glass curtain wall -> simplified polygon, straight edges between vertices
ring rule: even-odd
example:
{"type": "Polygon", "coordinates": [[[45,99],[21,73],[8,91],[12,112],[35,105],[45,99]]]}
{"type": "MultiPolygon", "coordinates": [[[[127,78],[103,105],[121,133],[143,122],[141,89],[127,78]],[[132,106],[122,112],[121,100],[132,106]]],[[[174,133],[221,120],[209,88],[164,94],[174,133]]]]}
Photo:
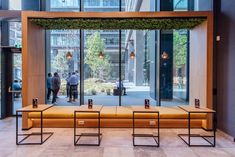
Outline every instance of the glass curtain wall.
{"type": "MultiPolygon", "coordinates": [[[[53,75],[56,71],[59,74],[61,82],[60,89],[58,93],[57,102],[58,105],[80,105],[80,95],[79,91],[80,87],[80,30],[50,30],[48,32],[49,36],[48,41],[50,41],[49,48],[47,56],[47,80],[49,72],[53,75]],[[72,90],[68,85],[69,77],[74,73],[77,77],[77,90],[72,90]],[[69,98],[72,97],[72,99],[69,98]]],[[[73,12],[80,12],[80,0],[50,0],[50,11],[73,12]]],[[[52,102],[52,94],[48,93],[49,92],[48,87],[49,86],[47,83],[47,100],[48,104],[52,102]]]]}
{"type": "MultiPolygon", "coordinates": [[[[83,80],[78,84],[82,85],[80,94],[78,91],[78,97],[81,93],[85,101],[81,103],[87,103],[87,99],[93,99],[96,104],[111,105],[140,105],[144,103],[144,99],[150,99],[151,105],[158,105],[159,101],[159,86],[163,86],[164,82],[159,82],[159,71],[164,69],[163,63],[160,68],[158,67],[163,52],[159,52],[158,38],[159,30],[69,30],[52,30],[50,33],[50,43],[49,72],[59,72],[62,81],[60,95],[62,105],[67,104],[67,90],[66,79],[71,72],[75,71],[80,78],[82,72],[83,80]],[[69,52],[73,55],[69,61],[66,57],[69,52]],[[120,85],[122,89],[121,92],[117,90],[120,85]],[[80,70],[80,64],[83,64],[81,72],[80,70]],[[79,42],[81,37],[83,38],[82,43],[79,42]],[[80,55],[84,55],[82,62],[80,55]],[[75,40],[70,42],[70,39],[75,40]],[[82,32],[83,35],[78,34],[82,32]]],[[[171,99],[161,99],[161,106],[171,105],[186,104],[188,97],[188,30],[172,30],[172,50],[171,54],[172,60],[171,69],[172,77],[170,78],[171,86],[171,99]]],[[[155,0],[122,0],[120,5],[120,0],[113,0],[109,1],[103,0],[83,0],[82,5],[83,11],[92,12],[109,12],[122,10],[127,12],[136,11],[156,11],[156,4],[155,0]]],[[[51,0],[51,11],[80,11],[80,0],[74,0],[56,1],[51,0]]],[[[187,11],[188,7],[189,1],[185,0],[174,0],[174,11],[187,11]]],[[[80,104],[77,101],[76,105],[80,104]]]]}
{"type": "Polygon", "coordinates": [[[85,100],[84,98],[85,104],[89,99],[93,99],[95,104],[100,104],[104,105],[115,106],[119,105],[119,94],[115,84],[118,84],[119,78],[119,36],[118,31],[114,30],[85,30],[85,49],[84,56],[85,54],[84,61],[84,94],[85,100]]]}
{"type": "MultiPolygon", "coordinates": [[[[149,99],[151,105],[157,105],[157,82],[156,75],[157,71],[156,54],[157,53],[156,36],[159,30],[122,30],[122,33],[125,37],[122,43],[123,47],[122,51],[125,55],[124,67],[121,72],[122,72],[122,81],[123,87],[125,91],[125,95],[121,97],[122,99],[122,105],[144,105],[144,99],[149,99]]],[[[156,9],[156,2],[153,0],[144,0],[140,1],[136,0],[125,0],[125,12],[140,12],[144,11],[149,12],[154,12],[156,9]]]]}
{"type": "MultiPolygon", "coordinates": [[[[176,99],[180,99],[181,100],[183,104],[188,104],[189,90],[189,30],[173,30],[173,94],[176,99]]],[[[174,11],[186,11],[190,10],[190,4],[188,0],[175,0],[173,6],[174,4],[174,11]]]]}
{"type": "MultiPolygon", "coordinates": [[[[84,30],[84,40],[85,38],[84,45],[85,48],[84,53],[84,103],[88,103],[88,99],[93,99],[95,104],[99,104],[111,106],[115,106],[119,105],[119,94],[116,86],[119,82],[119,48],[119,30],[84,30]]],[[[120,0],[84,0],[84,12],[118,12],[120,9],[120,0]]]]}
{"type": "Polygon", "coordinates": [[[22,9],[22,5],[20,4],[22,4],[22,0],[9,0],[9,10],[21,10],[22,9]]]}
{"type": "Polygon", "coordinates": [[[122,49],[122,54],[125,54],[125,58],[124,67],[122,70],[122,82],[123,88],[122,105],[143,105],[145,99],[149,99],[151,105],[157,105],[156,96],[156,56],[155,38],[156,30],[127,30],[121,32],[126,35],[126,37],[122,44],[124,49],[122,49]]]}
{"type": "MultiPolygon", "coordinates": [[[[84,84],[83,90],[84,94],[84,103],[86,103],[88,99],[93,99],[95,104],[112,105],[134,105],[143,104],[145,98],[151,99],[151,104],[156,105],[156,73],[155,52],[156,50],[155,41],[156,30],[151,31],[143,30],[144,31],[130,30],[82,30],[84,34],[84,62],[83,72],[84,80],[80,83],[84,84]],[[135,55],[134,59],[130,57],[130,52],[133,48],[135,55]],[[138,72],[138,68],[142,69],[140,75],[138,72]],[[122,90],[118,90],[120,85],[122,90]]],[[[151,0],[143,1],[133,1],[129,0],[125,1],[116,0],[112,0],[108,1],[104,0],[84,0],[82,4],[84,5],[84,11],[102,12],[123,11],[155,11],[155,2],[151,0]]],[[[54,30],[50,32],[50,41],[51,39],[50,49],[51,53],[50,58],[50,72],[58,71],[62,75],[61,70],[58,70],[59,66],[53,66],[59,59],[55,59],[59,51],[57,47],[64,44],[58,40],[64,41],[57,34],[58,34],[58,30],[54,30]]],[[[76,11],[80,10],[78,6],[79,2],[69,1],[56,3],[51,1],[51,11],[76,11]],[[70,7],[67,6],[71,3],[70,7]]],[[[60,92],[60,98],[66,98],[66,93],[64,92],[60,92]]],[[[68,104],[66,101],[61,99],[58,104],[68,104]]],[[[59,31],[69,38],[69,34],[62,30],[59,31]]],[[[61,89],[65,91],[64,83],[61,84],[61,89]]],[[[59,63],[58,65],[66,65],[65,69],[69,69],[68,65],[59,63]]],[[[63,52],[63,57],[69,49],[68,49],[63,52]]],[[[71,47],[71,43],[68,43],[67,47],[71,47]]],[[[76,47],[80,49],[79,43],[76,47]]],[[[63,82],[64,77],[60,76],[63,82]]],[[[71,70],[63,70],[67,72],[71,70]]]]}
{"type": "MultiPolygon", "coordinates": [[[[50,64],[48,68],[48,73],[51,73],[52,75],[56,72],[59,74],[61,82],[57,102],[59,104],[68,104],[67,101],[69,101],[70,95],[70,89],[68,85],[68,79],[74,72],[77,77],[77,88],[79,89],[80,87],[80,35],[80,31],[78,30],[51,30],[50,33],[50,42],[51,40],[50,49],[50,53],[51,54],[47,55],[50,59],[50,64]]],[[[70,105],[74,105],[79,104],[80,96],[79,90],[78,89],[75,94],[75,100],[71,102],[70,101],[70,105]]],[[[52,95],[48,94],[48,90],[47,93],[47,97],[49,103],[52,99],[52,95]]]]}
{"type": "Polygon", "coordinates": [[[50,11],[66,11],[70,12],[72,11],[76,12],[80,10],[80,0],[50,0],[50,11]]]}

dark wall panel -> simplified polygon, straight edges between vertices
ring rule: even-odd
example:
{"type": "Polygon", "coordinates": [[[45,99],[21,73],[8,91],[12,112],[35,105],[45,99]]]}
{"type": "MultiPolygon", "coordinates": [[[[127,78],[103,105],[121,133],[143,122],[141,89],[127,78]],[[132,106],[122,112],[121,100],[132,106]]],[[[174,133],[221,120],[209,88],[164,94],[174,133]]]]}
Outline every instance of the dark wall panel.
{"type": "Polygon", "coordinates": [[[217,99],[218,121],[218,128],[235,137],[235,69],[234,71],[235,63],[235,10],[234,8],[235,4],[235,0],[217,0],[216,2],[217,8],[216,12],[217,30],[217,35],[221,35],[221,40],[217,43],[216,47],[217,51],[217,91],[218,89],[217,95],[217,99]]]}

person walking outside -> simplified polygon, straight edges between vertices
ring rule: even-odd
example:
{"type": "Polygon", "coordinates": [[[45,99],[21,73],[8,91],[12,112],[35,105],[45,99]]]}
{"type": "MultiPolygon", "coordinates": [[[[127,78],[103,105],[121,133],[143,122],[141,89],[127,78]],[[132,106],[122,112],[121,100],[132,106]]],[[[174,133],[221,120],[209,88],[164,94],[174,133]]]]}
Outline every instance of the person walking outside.
{"type": "Polygon", "coordinates": [[[57,72],[55,72],[53,77],[52,78],[51,82],[52,84],[52,88],[53,96],[52,103],[55,104],[56,104],[56,100],[58,92],[59,92],[60,88],[61,81],[59,76],[57,72]]]}
{"type": "Polygon", "coordinates": [[[47,100],[49,100],[51,95],[52,89],[52,74],[50,73],[48,73],[47,82],[47,100]]]}
{"type": "Polygon", "coordinates": [[[76,95],[77,91],[78,93],[77,89],[78,91],[78,78],[75,72],[74,71],[68,81],[70,86],[70,90],[69,94],[70,94],[68,103],[69,102],[70,102],[74,101],[75,103],[76,95]]]}

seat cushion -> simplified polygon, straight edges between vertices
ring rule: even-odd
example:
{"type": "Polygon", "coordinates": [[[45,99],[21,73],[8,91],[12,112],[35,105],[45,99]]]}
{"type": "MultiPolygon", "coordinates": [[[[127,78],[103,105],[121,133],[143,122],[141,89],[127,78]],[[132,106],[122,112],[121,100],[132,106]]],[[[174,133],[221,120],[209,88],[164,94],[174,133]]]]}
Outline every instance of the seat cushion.
{"type": "Polygon", "coordinates": [[[116,114],[116,118],[123,118],[128,119],[132,118],[133,114],[132,116],[133,113],[132,108],[129,106],[117,106],[116,114]]]}
{"type": "Polygon", "coordinates": [[[101,111],[101,118],[115,118],[116,114],[116,108],[118,107],[114,106],[103,106],[102,110],[101,111]]]}
{"type": "MultiPolygon", "coordinates": [[[[43,117],[49,119],[66,119],[73,118],[74,116],[74,111],[79,107],[75,106],[54,106],[43,112],[43,117]]],[[[116,106],[104,106],[101,111],[101,118],[111,118],[115,117],[116,113],[116,106]]],[[[97,118],[97,113],[77,113],[77,118],[97,118]]],[[[34,112],[30,113],[29,114],[29,118],[40,118],[40,113],[34,112]]]]}
{"type": "MultiPolygon", "coordinates": [[[[75,106],[54,106],[43,112],[43,117],[47,119],[70,119],[74,118],[74,111],[79,107],[75,106]]],[[[97,118],[97,113],[78,113],[76,114],[77,118],[97,118]]],[[[29,118],[40,118],[40,113],[34,112],[33,113],[29,113],[29,118]]]]}
{"type": "MultiPolygon", "coordinates": [[[[78,107],[74,106],[54,106],[52,107],[47,110],[43,112],[43,117],[46,118],[73,118],[74,114],[74,110],[78,107]]],[[[40,113],[36,112],[33,112],[29,113],[29,118],[40,118],[40,113]]]]}

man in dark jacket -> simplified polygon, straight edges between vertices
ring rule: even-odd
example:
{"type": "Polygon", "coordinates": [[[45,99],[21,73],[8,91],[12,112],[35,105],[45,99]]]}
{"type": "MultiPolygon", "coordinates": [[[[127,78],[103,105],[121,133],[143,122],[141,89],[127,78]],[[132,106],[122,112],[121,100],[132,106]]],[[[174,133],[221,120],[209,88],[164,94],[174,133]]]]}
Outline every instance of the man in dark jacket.
{"type": "Polygon", "coordinates": [[[59,76],[57,72],[55,72],[53,78],[52,76],[51,83],[53,84],[51,84],[53,95],[52,103],[55,104],[56,104],[56,100],[58,92],[59,92],[61,81],[59,76]]]}

